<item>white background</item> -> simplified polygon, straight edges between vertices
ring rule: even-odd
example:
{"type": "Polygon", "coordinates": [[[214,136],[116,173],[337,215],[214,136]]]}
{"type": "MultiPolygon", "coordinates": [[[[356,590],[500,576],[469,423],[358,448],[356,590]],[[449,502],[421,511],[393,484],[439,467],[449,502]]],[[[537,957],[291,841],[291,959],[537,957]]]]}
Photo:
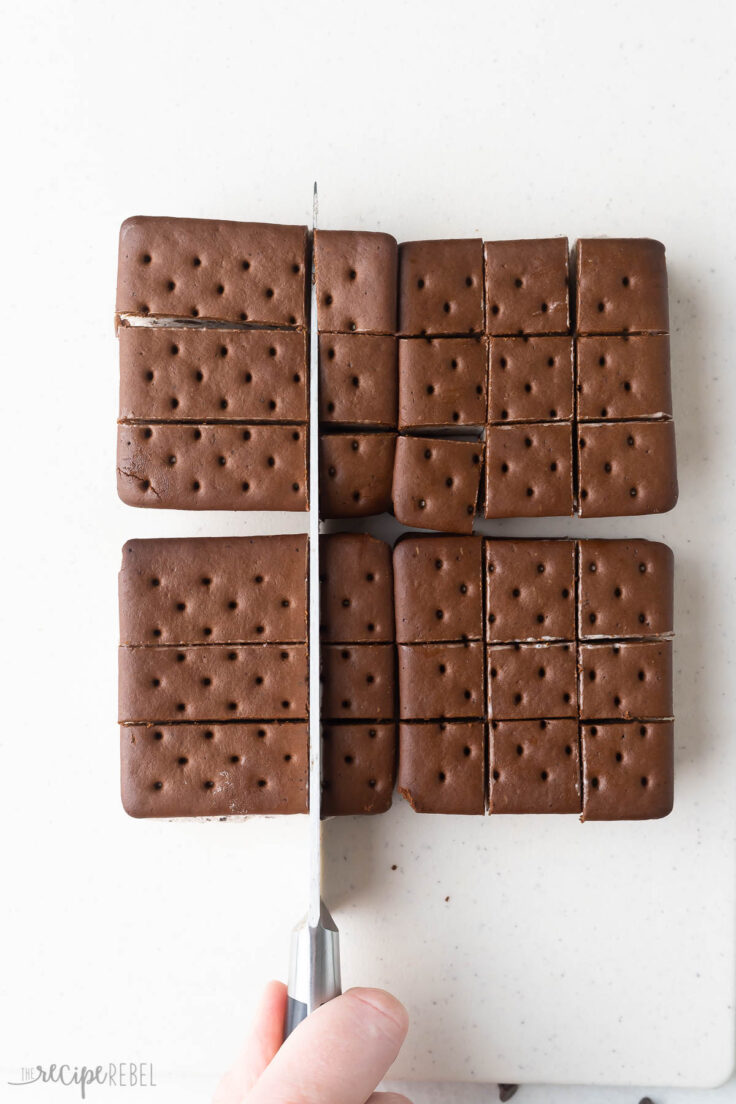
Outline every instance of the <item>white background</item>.
{"type": "MultiPolygon", "coordinates": [[[[586,534],[630,533],[668,539],[678,554],[677,651],[678,780],[676,814],[660,825],[610,827],[510,818],[494,827],[407,816],[403,808],[370,824],[329,825],[328,874],[344,936],[347,982],[392,985],[414,1015],[406,1065],[439,1080],[454,1074],[465,1044],[494,1078],[515,1070],[522,1079],[715,1084],[729,1077],[733,1063],[734,805],[734,299],[733,6],[727,2],[403,3],[238,2],[5,3],[2,16],[4,195],[2,244],[4,517],[2,632],[2,1002],[0,1099],[72,1099],[71,1090],[6,1088],[23,1064],[153,1060],[159,1080],[155,1101],[203,1101],[241,1039],[257,990],[268,976],[285,974],[288,930],[302,910],[303,819],[235,824],[135,823],[119,807],[116,711],[116,577],[121,543],[132,536],[259,531],[265,519],[130,510],[114,498],[116,350],[112,326],[118,224],[134,213],[306,222],[313,178],[320,180],[324,226],[388,230],[400,239],[449,236],[649,235],[666,241],[670,269],[681,504],[668,518],[588,524],[586,534]],[[462,1004],[478,958],[490,993],[483,1009],[462,1004]],[[381,847],[399,845],[399,881],[389,882],[381,847]],[[442,912],[448,877],[454,913],[442,912]],[[489,941],[488,957],[478,954],[479,929],[489,941]]],[[[516,1099],[529,1104],[638,1101],[636,1089],[524,1088],[516,1099]]],[[[495,1088],[411,1088],[414,1100],[477,1103],[495,1098],[495,1088]]],[[[734,1083],[715,1093],[656,1090],[656,1102],[736,1100],[734,1083]]],[[[558,523],[494,527],[498,532],[582,532],[581,526],[558,523]]],[[[285,532],[305,525],[297,518],[277,523],[285,532]]]]}

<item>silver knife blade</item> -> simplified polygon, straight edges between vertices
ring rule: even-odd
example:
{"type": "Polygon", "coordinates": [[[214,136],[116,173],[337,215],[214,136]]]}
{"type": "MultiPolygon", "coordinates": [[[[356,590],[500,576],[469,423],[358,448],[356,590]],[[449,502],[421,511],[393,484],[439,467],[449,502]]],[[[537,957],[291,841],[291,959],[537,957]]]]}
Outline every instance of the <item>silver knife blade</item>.
{"type": "Polygon", "coordinates": [[[322,749],[320,712],[321,700],[319,624],[320,614],[319,571],[319,474],[318,337],[315,257],[315,237],[318,221],[318,193],[315,181],[313,196],[312,257],[311,261],[309,367],[309,582],[308,636],[309,676],[308,698],[309,702],[309,823],[310,845],[308,905],[308,925],[315,928],[320,922],[321,909],[322,857],[321,809],[322,749]]]}
{"type": "Polygon", "coordinates": [[[318,339],[315,260],[314,256],[318,214],[318,195],[315,181],[313,203],[309,362],[309,564],[308,568],[309,740],[309,883],[307,916],[293,931],[285,1029],[285,1038],[310,1013],[341,992],[339,934],[331,916],[321,899],[322,883],[322,832],[321,809],[322,772],[321,701],[319,624],[320,614],[319,549],[320,528],[319,507],[319,464],[318,339]]]}

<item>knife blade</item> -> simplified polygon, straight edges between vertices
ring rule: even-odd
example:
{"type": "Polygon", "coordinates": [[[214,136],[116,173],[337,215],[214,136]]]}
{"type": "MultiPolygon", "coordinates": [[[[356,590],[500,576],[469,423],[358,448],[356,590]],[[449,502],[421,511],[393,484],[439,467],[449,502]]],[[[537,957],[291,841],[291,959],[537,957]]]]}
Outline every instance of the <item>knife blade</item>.
{"type": "Polygon", "coordinates": [[[341,992],[339,932],[322,899],[322,823],[321,818],[322,750],[320,711],[321,697],[319,629],[320,606],[319,559],[320,518],[319,513],[319,466],[318,345],[315,256],[315,237],[318,220],[318,193],[315,181],[313,200],[310,306],[309,375],[309,479],[308,649],[309,747],[309,878],[307,915],[294,930],[292,936],[287,1005],[284,1038],[288,1036],[305,1017],[341,992]]]}

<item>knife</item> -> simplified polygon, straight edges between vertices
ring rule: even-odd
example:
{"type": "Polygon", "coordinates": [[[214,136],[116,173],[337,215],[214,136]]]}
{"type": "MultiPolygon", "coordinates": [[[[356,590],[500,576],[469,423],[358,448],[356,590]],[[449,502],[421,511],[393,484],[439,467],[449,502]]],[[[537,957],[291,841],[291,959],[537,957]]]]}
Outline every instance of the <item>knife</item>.
{"type": "Polygon", "coordinates": [[[320,613],[319,570],[319,471],[318,344],[315,257],[315,234],[318,218],[318,195],[315,181],[313,197],[309,361],[309,480],[308,652],[309,748],[309,882],[307,915],[292,932],[291,950],[284,1038],[288,1036],[306,1016],[341,992],[339,932],[322,899],[322,830],[321,813],[322,747],[320,713],[321,696],[319,623],[320,613]]]}

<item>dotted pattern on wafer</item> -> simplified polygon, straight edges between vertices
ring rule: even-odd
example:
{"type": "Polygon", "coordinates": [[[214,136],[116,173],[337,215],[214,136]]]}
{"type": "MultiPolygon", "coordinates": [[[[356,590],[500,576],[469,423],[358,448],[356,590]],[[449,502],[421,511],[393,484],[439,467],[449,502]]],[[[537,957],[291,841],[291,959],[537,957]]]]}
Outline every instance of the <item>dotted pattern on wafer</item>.
{"type": "Polygon", "coordinates": [[[133,540],[124,545],[120,577],[119,719],[121,723],[122,796],[125,808],[132,816],[215,816],[306,811],[308,762],[307,635],[307,537],[293,536],[133,540]]]}
{"type": "Polygon", "coordinates": [[[119,580],[120,634],[122,644],[145,645],[247,643],[304,643],[307,638],[307,539],[305,535],[287,536],[131,540],[124,545],[119,580]]]}
{"type": "MultiPolygon", "coordinates": [[[[651,541],[603,540],[529,540],[407,535],[393,549],[399,680],[399,788],[416,810],[460,812],[444,766],[447,750],[440,735],[443,726],[477,723],[484,727],[488,810],[493,813],[576,812],[586,819],[646,818],[666,815],[672,803],[672,632],[673,558],[667,546],[651,541]]],[[[475,783],[466,772],[462,802],[475,783]]]]}
{"type": "Polygon", "coordinates": [[[306,227],[200,219],[135,216],[124,221],[120,231],[116,309],[119,314],[184,318],[189,320],[255,324],[267,326],[303,327],[306,322],[306,227]]]}
{"type": "Polygon", "coordinates": [[[195,510],[226,510],[245,509],[303,511],[307,506],[306,433],[303,427],[272,425],[211,425],[150,424],[119,425],[117,462],[118,492],[123,501],[132,506],[195,510]]]}
{"type": "Polygon", "coordinates": [[[135,326],[120,328],[120,421],[248,421],[305,423],[307,419],[307,399],[308,365],[305,333],[288,331],[192,329],[135,326]]]}
{"type": "MultiPolygon", "coordinates": [[[[398,426],[402,437],[433,433],[449,438],[462,429],[486,435],[485,478],[478,502],[486,517],[543,516],[620,516],[670,510],[678,499],[669,369],[667,278],[663,245],[649,239],[580,239],[571,265],[566,237],[484,242],[474,238],[397,243],[389,234],[363,231],[320,231],[315,244],[320,341],[321,423],[344,434],[361,428],[362,438],[398,426]],[[518,443],[529,438],[534,444],[525,452],[518,443]]],[[[132,218],[121,229],[117,309],[124,320],[175,322],[178,329],[122,337],[121,418],[140,423],[232,421],[305,424],[306,371],[296,340],[306,321],[306,229],[299,227],[189,219],[132,218]],[[219,327],[185,331],[185,325],[219,327]]],[[[325,517],[359,517],[398,508],[405,525],[470,532],[469,520],[448,505],[435,521],[416,505],[427,500],[427,471],[398,462],[389,474],[385,459],[395,446],[386,439],[360,445],[373,462],[366,483],[330,436],[322,446],[331,455],[322,472],[325,517]]],[[[263,509],[259,496],[244,497],[235,485],[210,497],[177,493],[178,508],[263,509]]],[[[121,494],[130,505],[166,505],[165,497],[137,494],[121,480],[121,494]]],[[[276,496],[268,508],[305,508],[307,503],[276,496]]],[[[291,484],[302,484],[301,461],[296,459],[291,484]]]]}
{"type": "Polygon", "coordinates": [[[307,510],[306,441],[308,367],[306,325],[307,228],[194,219],[135,217],[124,222],[120,234],[117,305],[120,345],[120,423],[118,433],[118,494],[129,505],[156,508],[246,510],[307,510]]]}
{"type": "Polygon", "coordinates": [[[478,441],[464,441],[421,437],[399,436],[396,445],[393,481],[393,509],[397,520],[408,526],[429,528],[453,533],[471,533],[476,512],[481,477],[484,445],[478,441]]]}
{"type": "Polygon", "coordinates": [[[320,554],[320,619],[322,695],[321,715],[325,720],[323,754],[323,809],[326,816],[381,812],[390,807],[396,766],[396,692],[392,556],[390,546],[366,534],[340,533],[322,536],[320,554]]]}
{"type": "MultiPolygon", "coordinates": [[[[471,240],[408,242],[399,246],[399,428],[403,438],[433,432],[450,441],[462,427],[483,421],[485,442],[484,515],[488,518],[535,516],[618,516],[671,510],[678,498],[670,384],[666,269],[662,244],[645,239],[581,239],[571,266],[567,238],[556,238],[482,243],[471,240]],[[484,333],[486,368],[483,384],[471,373],[444,372],[443,367],[459,360],[454,351],[484,333]],[[592,443],[592,451],[584,454],[579,440],[592,443]],[[485,415],[478,416],[481,397],[486,401],[485,415]],[[632,435],[636,442],[636,457],[630,452],[632,435]]],[[[443,514],[439,521],[405,505],[426,499],[426,472],[396,460],[393,494],[405,525],[469,533],[465,519],[443,514]]],[[[396,458],[404,452],[400,436],[396,458]]]]}
{"type": "Polygon", "coordinates": [[[217,817],[241,815],[303,813],[307,811],[308,735],[306,724],[267,723],[249,724],[223,724],[127,725],[120,728],[123,807],[133,817],[217,817]]]}
{"type": "Polygon", "coordinates": [[[391,494],[396,438],[394,434],[382,433],[331,433],[320,436],[320,511],[324,517],[336,519],[365,517],[388,512],[391,507],[391,494]]]}
{"type": "Polygon", "coordinates": [[[327,724],[323,728],[322,771],[322,811],[324,816],[386,813],[391,806],[396,760],[396,723],[368,723],[355,724],[327,724]]]}

